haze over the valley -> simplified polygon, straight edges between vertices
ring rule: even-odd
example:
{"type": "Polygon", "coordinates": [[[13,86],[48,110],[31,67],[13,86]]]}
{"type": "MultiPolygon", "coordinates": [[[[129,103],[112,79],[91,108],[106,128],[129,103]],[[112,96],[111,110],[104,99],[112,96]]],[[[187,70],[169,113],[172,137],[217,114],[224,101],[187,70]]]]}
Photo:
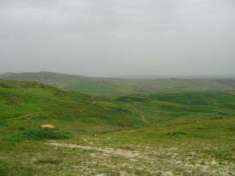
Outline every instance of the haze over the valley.
{"type": "Polygon", "coordinates": [[[51,71],[96,76],[186,76],[224,76],[235,75],[235,0],[134,0],[130,1],[122,0],[51,0],[44,1],[36,0],[0,0],[0,73],[6,72],[51,71]]]}

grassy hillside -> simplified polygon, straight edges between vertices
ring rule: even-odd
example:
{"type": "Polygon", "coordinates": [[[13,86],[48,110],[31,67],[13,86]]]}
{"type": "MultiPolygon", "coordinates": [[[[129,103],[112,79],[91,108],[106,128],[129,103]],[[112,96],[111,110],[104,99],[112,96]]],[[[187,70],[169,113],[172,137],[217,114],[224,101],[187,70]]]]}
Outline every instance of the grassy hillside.
{"type": "Polygon", "coordinates": [[[157,93],[125,95],[113,98],[98,97],[71,91],[66,91],[50,86],[35,82],[13,81],[0,80],[0,175],[13,176],[50,175],[54,176],[59,175],[96,175],[100,174],[107,175],[206,175],[235,175],[235,135],[235,91],[199,91],[161,92],[157,93]],[[46,124],[53,125],[53,129],[41,128],[46,124]]]}
{"type": "Polygon", "coordinates": [[[65,90],[71,90],[94,95],[107,96],[116,96],[132,94],[137,93],[146,93],[169,92],[173,92],[196,91],[216,91],[235,90],[235,79],[125,79],[103,78],[96,78],[56,73],[44,72],[40,72],[38,73],[9,73],[0,75],[0,79],[11,80],[35,81],[56,86],[65,90]]]}

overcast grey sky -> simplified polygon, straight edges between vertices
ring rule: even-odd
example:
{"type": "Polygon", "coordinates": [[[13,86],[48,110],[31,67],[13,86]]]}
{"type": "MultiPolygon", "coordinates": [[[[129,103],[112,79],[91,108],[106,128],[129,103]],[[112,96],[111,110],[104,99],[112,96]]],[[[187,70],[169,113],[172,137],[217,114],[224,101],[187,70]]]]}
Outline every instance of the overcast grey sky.
{"type": "Polygon", "coordinates": [[[0,72],[45,71],[52,71],[96,76],[151,75],[183,75],[187,76],[194,75],[218,75],[235,74],[235,0],[229,0],[108,0],[0,0],[0,72]]]}

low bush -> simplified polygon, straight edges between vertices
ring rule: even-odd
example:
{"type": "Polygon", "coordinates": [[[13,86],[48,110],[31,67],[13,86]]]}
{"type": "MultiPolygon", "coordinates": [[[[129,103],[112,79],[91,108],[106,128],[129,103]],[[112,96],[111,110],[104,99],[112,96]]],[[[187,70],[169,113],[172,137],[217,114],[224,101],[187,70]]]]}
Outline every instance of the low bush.
{"type": "Polygon", "coordinates": [[[36,128],[34,129],[28,129],[24,131],[23,132],[22,137],[23,135],[23,138],[30,140],[42,140],[59,139],[66,139],[70,138],[70,134],[69,133],[62,130],[56,129],[46,129],[36,128]]]}

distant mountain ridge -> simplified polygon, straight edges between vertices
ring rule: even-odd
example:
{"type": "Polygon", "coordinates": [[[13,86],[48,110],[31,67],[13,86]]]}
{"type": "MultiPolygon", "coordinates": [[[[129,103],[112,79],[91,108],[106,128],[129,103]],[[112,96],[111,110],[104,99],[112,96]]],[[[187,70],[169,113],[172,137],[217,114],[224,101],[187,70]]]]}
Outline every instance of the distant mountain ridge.
{"type": "Polygon", "coordinates": [[[37,81],[43,83],[51,85],[67,90],[79,91],[79,92],[97,95],[123,95],[141,93],[169,92],[192,91],[220,91],[235,90],[235,79],[211,78],[194,78],[196,79],[188,78],[150,78],[146,79],[142,78],[109,78],[93,77],[89,77],[78,75],[72,75],[60,73],[48,72],[25,72],[23,73],[6,73],[0,75],[0,79],[7,80],[37,81]]]}
{"type": "Polygon", "coordinates": [[[49,81],[60,81],[69,80],[80,79],[84,79],[87,77],[78,75],[72,75],[60,73],[50,72],[25,72],[19,73],[7,72],[9,73],[0,74],[0,79],[7,79],[24,80],[37,81],[41,81],[45,82],[49,81]]]}

